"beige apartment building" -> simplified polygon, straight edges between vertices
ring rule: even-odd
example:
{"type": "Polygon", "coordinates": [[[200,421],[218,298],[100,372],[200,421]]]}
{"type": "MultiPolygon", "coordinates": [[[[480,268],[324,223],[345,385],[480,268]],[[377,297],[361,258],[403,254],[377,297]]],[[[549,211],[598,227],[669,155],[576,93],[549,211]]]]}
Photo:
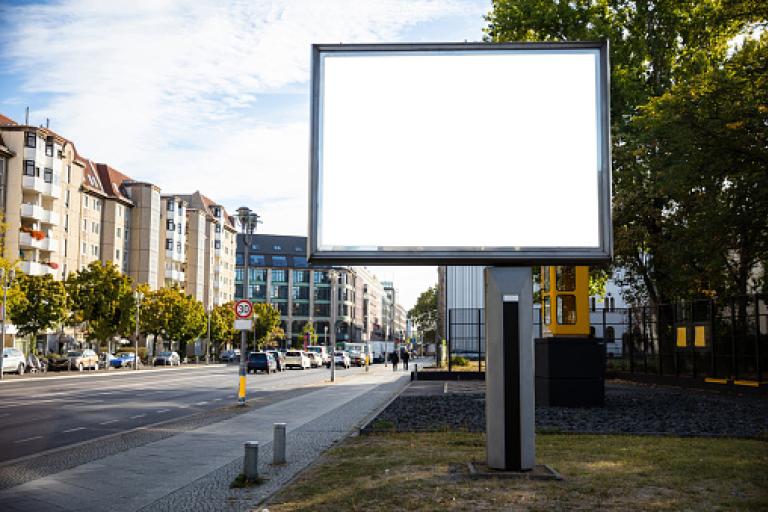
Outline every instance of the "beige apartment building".
{"type": "Polygon", "coordinates": [[[3,242],[3,255],[27,274],[36,275],[50,274],[59,280],[95,261],[112,261],[136,283],[146,283],[153,289],[176,284],[209,307],[234,300],[236,233],[234,221],[222,206],[198,192],[187,195],[162,195],[159,187],[151,183],[135,180],[106,164],[94,162],[80,156],[73,143],[47,128],[20,124],[0,114],[0,205],[7,227],[3,242]]]}

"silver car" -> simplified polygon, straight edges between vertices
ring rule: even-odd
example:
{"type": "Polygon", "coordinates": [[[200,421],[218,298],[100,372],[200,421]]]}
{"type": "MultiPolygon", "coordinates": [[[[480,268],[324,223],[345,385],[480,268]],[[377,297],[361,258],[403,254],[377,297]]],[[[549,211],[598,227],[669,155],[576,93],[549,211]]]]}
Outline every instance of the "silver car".
{"type": "Polygon", "coordinates": [[[21,375],[25,372],[26,364],[24,355],[20,350],[11,347],[3,348],[3,360],[2,373],[9,373],[14,372],[21,375]]]}

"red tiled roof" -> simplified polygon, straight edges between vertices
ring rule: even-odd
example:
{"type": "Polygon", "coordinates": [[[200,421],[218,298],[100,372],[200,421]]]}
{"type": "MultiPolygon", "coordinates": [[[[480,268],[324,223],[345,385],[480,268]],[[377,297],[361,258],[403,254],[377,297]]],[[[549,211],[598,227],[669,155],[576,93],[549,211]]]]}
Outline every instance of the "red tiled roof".
{"type": "Polygon", "coordinates": [[[0,126],[14,126],[19,124],[15,122],[15,121],[8,117],[2,114],[0,114],[0,126]]]}
{"type": "Polygon", "coordinates": [[[105,191],[94,162],[86,158],[84,158],[85,167],[83,173],[83,187],[103,194],[105,191]]]}
{"type": "Polygon", "coordinates": [[[106,164],[99,163],[95,165],[98,172],[106,194],[111,197],[127,202],[132,203],[131,199],[125,194],[121,188],[125,181],[133,181],[131,178],[111,167],[106,164]]]}

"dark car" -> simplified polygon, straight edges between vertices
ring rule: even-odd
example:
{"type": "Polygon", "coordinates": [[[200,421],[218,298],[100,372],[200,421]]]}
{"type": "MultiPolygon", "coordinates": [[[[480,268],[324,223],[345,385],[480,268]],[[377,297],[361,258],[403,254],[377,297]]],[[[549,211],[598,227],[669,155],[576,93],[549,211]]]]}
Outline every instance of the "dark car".
{"type": "Polygon", "coordinates": [[[247,369],[248,373],[256,373],[260,371],[268,373],[275,373],[277,370],[276,362],[274,358],[270,353],[262,352],[254,352],[249,354],[247,362],[247,369]]]}
{"type": "Polygon", "coordinates": [[[233,350],[229,350],[223,351],[220,355],[220,361],[229,363],[230,362],[238,362],[240,359],[240,349],[235,349],[233,350]]]}
{"type": "Polygon", "coordinates": [[[280,352],[276,350],[271,351],[267,352],[272,355],[275,360],[276,364],[277,370],[281,372],[285,369],[285,355],[280,352]]]}
{"type": "Polygon", "coordinates": [[[180,366],[180,355],[176,352],[165,351],[158,353],[154,360],[154,366],[168,366],[166,365],[175,366],[173,365],[180,366]]]}

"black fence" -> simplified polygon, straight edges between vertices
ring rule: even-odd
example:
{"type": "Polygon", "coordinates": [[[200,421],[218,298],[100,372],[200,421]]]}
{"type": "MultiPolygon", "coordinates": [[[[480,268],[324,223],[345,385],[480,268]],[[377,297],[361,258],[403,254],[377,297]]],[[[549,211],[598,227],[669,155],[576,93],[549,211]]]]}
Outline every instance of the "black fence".
{"type": "MultiPolygon", "coordinates": [[[[608,366],[634,373],[668,376],[763,382],[768,366],[768,293],[736,297],[680,301],[670,304],[624,308],[597,309],[590,311],[591,335],[605,340],[607,356],[617,361],[608,366]]],[[[449,357],[461,356],[473,362],[472,369],[484,371],[485,349],[485,321],[483,308],[457,308],[448,311],[448,347],[449,357]]],[[[534,337],[542,337],[543,331],[539,307],[533,310],[534,337]]],[[[457,370],[451,366],[449,361],[449,370],[457,370]]]]}
{"type": "Polygon", "coordinates": [[[674,376],[700,377],[717,379],[762,381],[768,360],[768,295],[757,294],[723,299],[709,299],[677,302],[673,304],[632,308],[624,348],[629,372],[674,376]]]}

